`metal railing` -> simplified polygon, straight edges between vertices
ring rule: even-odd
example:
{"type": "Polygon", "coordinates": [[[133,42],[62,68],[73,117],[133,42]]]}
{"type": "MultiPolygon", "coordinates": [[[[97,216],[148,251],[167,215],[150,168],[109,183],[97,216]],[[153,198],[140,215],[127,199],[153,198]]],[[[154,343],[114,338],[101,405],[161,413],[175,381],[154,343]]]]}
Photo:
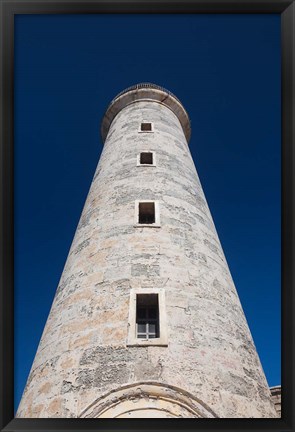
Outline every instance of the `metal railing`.
{"type": "Polygon", "coordinates": [[[123,90],[123,91],[116,95],[116,97],[112,100],[111,104],[118,98],[124,94],[130,91],[139,89],[146,88],[156,89],[164,92],[170,95],[174,98],[182,105],[181,101],[171,92],[163,87],[150,83],[140,83],[135,85],[134,85],[127,88],[123,90]]]}

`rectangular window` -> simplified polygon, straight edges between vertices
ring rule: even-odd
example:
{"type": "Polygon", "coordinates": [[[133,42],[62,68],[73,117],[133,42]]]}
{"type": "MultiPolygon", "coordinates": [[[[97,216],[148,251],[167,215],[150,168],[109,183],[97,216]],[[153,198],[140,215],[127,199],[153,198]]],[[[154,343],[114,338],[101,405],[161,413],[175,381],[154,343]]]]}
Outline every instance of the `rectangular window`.
{"type": "Polygon", "coordinates": [[[143,122],[142,124],[141,122],[141,131],[152,131],[152,123],[143,122]]]}
{"type": "Polygon", "coordinates": [[[152,122],[142,121],[139,125],[138,132],[145,133],[150,133],[154,132],[154,124],[152,122]]]}
{"type": "Polygon", "coordinates": [[[161,228],[160,219],[160,203],[156,200],[144,200],[140,201],[136,200],[135,203],[134,226],[138,228],[140,227],[161,228]]]}
{"type": "Polygon", "coordinates": [[[159,329],[159,313],[158,294],[136,294],[136,334],[137,338],[142,339],[160,338],[159,329]]]}
{"type": "Polygon", "coordinates": [[[141,151],[137,156],[137,166],[155,167],[156,165],[156,152],[152,151],[141,151]]]}
{"type": "Polygon", "coordinates": [[[144,152],[140,153],[140,164],[148,164],[152,165],[153,163],[153,153],[149,152],[144,152]]]}
{"type": "Polygon", "coordinates": [[[165,302],[165,289],[161,288],[137,288],[135,289],[130,289],[130,299],[129,310],[128,327],[127,346],[168,346],[168,337],[167,318],[165,302]]]}
{"type": "Polygon", "coordinates": [[[155,203],[153,202],[140,202],[139,205],[138,223],[141,224],[151,224],[155,223],[155,203]]]}

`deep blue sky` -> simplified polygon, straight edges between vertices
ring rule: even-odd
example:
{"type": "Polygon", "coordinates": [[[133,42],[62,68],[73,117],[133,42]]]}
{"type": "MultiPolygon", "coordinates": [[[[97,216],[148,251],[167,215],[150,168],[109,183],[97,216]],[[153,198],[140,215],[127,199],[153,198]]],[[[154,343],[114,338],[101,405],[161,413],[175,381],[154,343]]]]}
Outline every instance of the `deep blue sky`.
{"type": "Polygon", "coordinates": [[[191,118],[192,132],[190,148],[261,360],[270,386],[280,384],[280,75],[280,15],[18,15],[15,21],[15,401],[18,405],[89,188],[101,152],[100,123],[107,105],[118,92],[135,83],[147,81],[166,87],[182,101],[191,118]]]}

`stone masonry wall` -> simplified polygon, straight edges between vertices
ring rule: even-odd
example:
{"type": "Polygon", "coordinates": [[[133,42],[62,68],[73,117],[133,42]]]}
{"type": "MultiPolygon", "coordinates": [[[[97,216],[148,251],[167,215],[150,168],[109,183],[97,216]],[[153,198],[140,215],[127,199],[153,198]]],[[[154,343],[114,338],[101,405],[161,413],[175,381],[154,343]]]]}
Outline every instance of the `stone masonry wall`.
{"type": "Polygon", "coordinates": [[[275,407],[277,414],[278,417],[281,417],[281,386],[275,386],[270,388],[271,394],[271,398],[275,406],[275,407]]]}
{"type": "Polygon", "coordinates": [[[275,417],[276,413],[270,398],[270,392],[220,244],[184,134],[177,118],[170,109],[159,103],[151,101],[140,101],[123,108],[112,122],[105,144],[77,229],[18,411],[17,417],[77,417],[99,397],[126,384],[150,381],[174,386],[192,394],[220,417],[275,417]],[[132,288],[161,288],[165,290],[168,338],[168,346],[128,347],[126,343],[128,335],[129,295],[132,288]],[[160,228],[134,226],[135,200],[159,200],[161,224],[160,228]],[[157,166],[137,166],[137,156],[141,151],[155,151],[157,166]],[[154,133],[139,133],[138,129],[142,120],[154,122],[154,133]]]}

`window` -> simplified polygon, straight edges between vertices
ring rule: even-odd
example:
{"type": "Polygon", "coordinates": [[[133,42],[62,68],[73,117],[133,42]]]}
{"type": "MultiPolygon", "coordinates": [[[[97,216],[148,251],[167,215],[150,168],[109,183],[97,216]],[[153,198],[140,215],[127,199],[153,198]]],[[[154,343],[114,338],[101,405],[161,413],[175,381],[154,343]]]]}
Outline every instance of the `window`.
{"type": "Polygon", "coordinates": [[[141,123],[141,131],[151,131],[152,129],[152,124],[150,123],[141,123]]]}
{"type": "Polygon", "coordinates": [[[159,332],[159,313],[158,298],[158,294],[137,294],[136,296],[137,300],[136,305],[136,334],[137,338],[143,339],[147,339],[156,338],[160,337],[159,332]]]}
{"type": "Polygon", "coordinates": [[[153,202],[140,202],[139,205],[139,216],[138,223],[141,224],[151,224],[155,223],[155,203],[153,202]]]}
{"type": "Polygon", "coordinates": [[[155,152],[151,151],[146,151],[139,153],[137,156],[137,166],[143,166],[141,165],[148,166],[156,166],[156,156],[155,152]]]}
{"type": "Polygon", "coordinates": [[[153,154],[149,152],[142,152],[140,155],[140,164],[151,164],[149,165],[153,164],[153,154]]]}
{"type": "Polygon", "coordinates": [[[135,227],[160,227],[160,216],[159,205],[158,201],[146,200],[142,201],[135,201],[135,227]]]}
{"type": "Polygon", "coordinates": [[[130,290],[129,320],[128,321],[128,333],[127,346],[147,346],[151,345],[160,346],[168,346],[167,327],[167,322],[165,300],[165,289],[161,288],[138,288],[130,290]]]}
{"type": "Polygon", "coordinates": [[[154,132],[154,126],[152,122],[148,122],[145,121],[141,122],[139,128],[139,132],[145,133],[149,133],[154,132]]]}

